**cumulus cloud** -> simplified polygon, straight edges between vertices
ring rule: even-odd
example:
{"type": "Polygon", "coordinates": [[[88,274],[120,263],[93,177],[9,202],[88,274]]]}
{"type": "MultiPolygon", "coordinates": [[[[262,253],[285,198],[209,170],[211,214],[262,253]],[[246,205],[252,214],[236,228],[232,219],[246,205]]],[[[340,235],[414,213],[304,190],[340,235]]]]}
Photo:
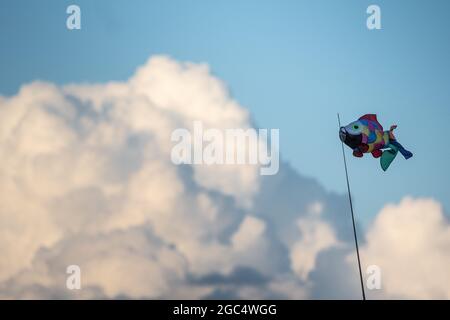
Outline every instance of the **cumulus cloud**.
{"type": "Polygon", "coordinates": [[[381,268],[382,280],[382,287],[377,296],[384,297],[430,299],[435,298],[450,299],[450,289],[448,285],[450,281],[450,225],[448,219],[444,214],[441,205],[433,199],[415,199],[407,197],[397,205],[387,205],[378,215],[373,225],[367,233],[367,243],[362,249],[361,253],[368,265],[376,265],[381,268]]]}
{"type": "MultiPolygon", "coordinates": [[[[211,74],[208,65],[178,62],[165,56],[151,57],[128,81],[99,84],[76,84],[60,86],[45,82],[25,84],[16,95],[0,99],[0,274],[0,297],[5,298],[281,298],[328,298],[339,292],[341,297],[358,297],[357,274],[349,255],[353,247],[350,221],[345,197],[328,192],[313,179],[302,177],[283,161],[276,176],[259,176],[259,167],[248,165],[191,165],[175,166],[170,160],[172,131],[178,128],[192,129],[193,122],[199,120],[207,129],[252,128],[249,113],[230,96],[223,82],[211,74]],[[66,266],[78,264],[82,271],[82,291],[66,290],[66,266]]],[[[448,292],[436,278],[422,285],[426,272],[442,272],[449,264],[448,255],[444,258],[449,245],[448,226],[441,209],[431,200],[406,200],[398,206],[384,209],[369,232],[363,249],[366,256],[382,267],[387,297],[448,296],[448,292]],[[420,262],[418,271],[402,272],[411,255],[427,258],[428,262],[420,262]],[[406,292],[402,289],[409,276],[416,276],[416,285],[406,292]],[[438,240],[428,241],[427,235],[439,234],[438,240]],[[406,225],[404,212],[409,212],[411,221],[406,225]],[[402,261],[394,264],[392,254],[402,261]],[[404,241],[403,245],[391,245],[395,241],[404,241]],[[398,228],[404,237],[392,231],[398,228]]]]}
{"type": "Polygon", "coordinates": [[[311,212],[308,216],[299,218],[297,224],[301,236],[299,240],[295,242],[291,250],[291,266],[293,271],[303,280],[307,280],[308,275],[315,267],[317,254],[325,249],[340,245],[339,244],[332,226],[320,219],[320,214],[322,210],[322,205],[319,203],[314,203],[311,208],[311,212]]]}

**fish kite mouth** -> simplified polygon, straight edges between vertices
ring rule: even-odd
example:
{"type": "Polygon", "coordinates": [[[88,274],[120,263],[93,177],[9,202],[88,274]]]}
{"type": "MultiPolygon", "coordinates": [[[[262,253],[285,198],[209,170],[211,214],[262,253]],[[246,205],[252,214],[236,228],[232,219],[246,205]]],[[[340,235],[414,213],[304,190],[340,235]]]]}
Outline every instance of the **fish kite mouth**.
{"type": "Polygon", "coordinates": [[[345,142],[345,141],[347,134],[347,133],[344,127],[341,127],[339,133],[340,140],[343,142],[345,142]]]}
{"type": "Polygon", "coordinates": [[[345,128],[346,127],[341,127],[339,133],[340,140],[345,144],[351,148],[354,149],[359,146],[362,142],[362,136],[361,134],[355,135],[350,134],[345,128]]]}

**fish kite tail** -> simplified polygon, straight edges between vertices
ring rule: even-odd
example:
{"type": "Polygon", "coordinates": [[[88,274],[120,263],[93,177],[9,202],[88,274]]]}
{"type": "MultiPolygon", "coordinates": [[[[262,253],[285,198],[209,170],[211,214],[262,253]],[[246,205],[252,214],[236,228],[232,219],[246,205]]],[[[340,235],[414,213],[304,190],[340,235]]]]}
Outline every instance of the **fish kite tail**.
{"type": "Polygon", "coordinates": [[[398,151],[403,155],[405,159],[408,159],[412,157],[413,155],[413,153],[405,149],[398,141],[394,140],[393,140],[389,142],[396,147],[397,147],[398,151]]]}

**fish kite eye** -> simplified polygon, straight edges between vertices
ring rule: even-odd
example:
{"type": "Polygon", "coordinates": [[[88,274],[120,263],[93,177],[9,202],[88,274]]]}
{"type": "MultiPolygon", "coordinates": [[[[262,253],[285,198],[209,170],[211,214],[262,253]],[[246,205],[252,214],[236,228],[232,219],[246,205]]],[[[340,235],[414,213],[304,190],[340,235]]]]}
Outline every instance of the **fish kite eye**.
{"type": "Polygon", "coordinates": [[[358,125],[354,125],[353,128],[357,130],[358,128],[359,130],[359,126],[358,125]]]}

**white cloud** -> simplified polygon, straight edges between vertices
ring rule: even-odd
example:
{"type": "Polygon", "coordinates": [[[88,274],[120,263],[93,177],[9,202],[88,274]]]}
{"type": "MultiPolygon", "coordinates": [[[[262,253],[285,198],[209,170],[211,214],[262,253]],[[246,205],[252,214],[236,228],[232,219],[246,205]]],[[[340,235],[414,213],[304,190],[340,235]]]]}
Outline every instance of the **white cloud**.
{"type": "Polygon", "coordinates": [[[361,253],[363,260],[368,265],[376,264],[381,268],[382,276],[382,289],[379,293],[383,297],[400,298],[429,299],[435,298],[450,299],[450,271],[450,225],[447,218],[444,214],[441,205],[433,199],[421,199],[405,198],[397,205],[387,205],[378,215],[373,225],[367,233],[367,244],[362,248],[361,253]]]}
{"type": "MultiPolygon", "coordinates": [[[[80,264],[83,276],[83,295],[146,297],[183,296],[182,291],[191,296],[188,277],[199,278],[215,273],[231,276],[236,268],[247,267],[262,273],[273,272],[274,264],[270,260],[277,255],[266,232],[265,221],[257,217],[251,208],[252,200],[260,185],[258,168],[254,166],[191,166],[177,167],[170,162],[171,132],[178,127],[190,128],[194,120],[200,120],[207,126],[226,129],[251,127],[248,112],[231,99],[223,83],[211,75],[206,65],[179,63],[167,57],[160,56],[152,58],[127,81],[102,84],[76,84],[60,87],[43,81],[24,85],[16,96],[1,99],[0,112],[0,216],[2,223],[0,227],[0,280],[4,296],[30,297],[67,295],[63,272],[68,264],[80,264]]],[[[214,291],[214,286],[202,285],[196,289],[200,296],[214,291]]]]}
{"type": "Polygon", "coordinates": [[[338,246],[340,245],[332,226],[321,219],[319,215],[320,210],[320,205],[314,204],[310,215],[298,219],[297,223],[300,233],[300,239],[292,245],[291,254],[290,252],[292,269],[301,279],[306,280],[310,272],[315,268],[317,255],[323,250],[338,246]]]}
{"type": "MultiPolygon", "coordinates": [[[[153,57],[127,81],[102,84],[74,84],[62,87],[42,81],[24,85],[17,95],[0,99],[0,266],[0,296],[8,298],[79,298],[108,297],[191,298],[210,297],[271,298],[276,297],[299,298],[326,296],[328,292],[317,293],[317,278],[324,276],[322,259],[330,257],[335,248],[345,253],[331,257],[343,265],[347,252],[342,245],[352,240],[349,226],[342,218],[347,198],[327,193],[316,181],[302,177],[285,163],[281,163],[279,174],[268,177],[259,177],[259,168],[254,166],[175,166],[170,162],[171,132],[178,127],[191,128],[193,120],[200,120],[205,126],[222,129],[251,127],[249,113],[230,97],[224,84],[210,73],[207,65],[178,62],[163,56],[153,57]],[[82,290],[78,292],[65,289],[66,266],[78,264],[82,271],[82,290]]],[[[449,265],[448,259],[441,258],[448,249],[448,228],[439,208],[409,200],[412,212],[434,211],[431,215],[414,214],[407,229],[395,210],[392,221],[388,209],[382,212],[368,236],[365,254],[384,264],[394,255],[406,261],[413,255],[426,257],[429,262],[420,264],[424,271],[443,272],[430,261],[441,261],[442,269],[449,265]],[[385,245],[382,234],[391,227],[402,230],[404,240],[408,230],[429,230],[422,235],[437,234],[441,236],[422,247],[411,239],[398,248],[394,246],[385,251],[378,249],[385,245]],[[406,247],[410,253],[399,252],[406,247]],[[420,225],[427,218],[426,226],[420,225]]],[[[391,277],[402,271],[387,264],[386,290],[393,295],[408,296],[391,277]]],[[[425,287],[426,297],[442,295],[442,283],[433,278],[425,287]]],[[[421,291],[419,283],[408,293],[421,291]]],[[[422,280],[425,274],[410,271],[422,280]]],[[[339,278],[352,276],[343,271],[339,278]]],[[[398,240],[392,231],[391,240],[398,240]]]]}

